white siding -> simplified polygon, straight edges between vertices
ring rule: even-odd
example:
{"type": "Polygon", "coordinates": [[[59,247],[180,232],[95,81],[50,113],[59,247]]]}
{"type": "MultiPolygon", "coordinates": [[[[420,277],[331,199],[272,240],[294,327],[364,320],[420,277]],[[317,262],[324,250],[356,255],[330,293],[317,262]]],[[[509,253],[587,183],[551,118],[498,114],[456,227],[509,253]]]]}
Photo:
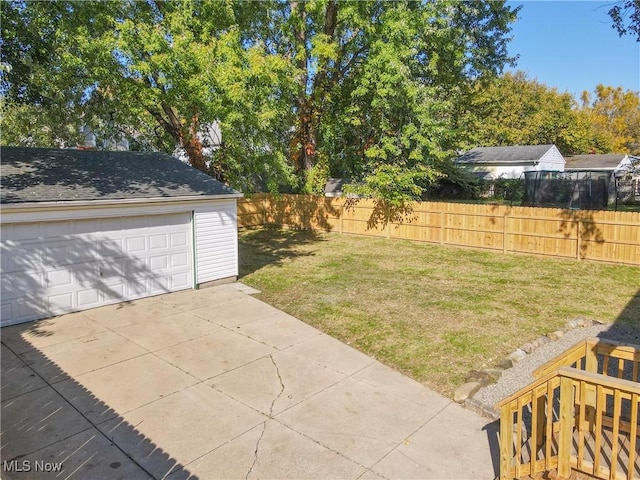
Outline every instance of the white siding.
{"type": "Polygon", "coordinates": [[[540,159],[539,163],[536,170],[540,171],[544,170],[551,171],[564,171],[565,163],[565,159],[556,147],[552,146],[540,159]]]}
{"type": "Polygon", "coordinates": [[[232,199],[212,203],[205,207],[200,207],[194,210],[195,224],[196,274],[196,283],[202,283],[238,275],[237,219],[236,214],[236,199],[232,199]]]}
{"type": "Polygon", "coordinates": [[[514,179],[519,179],[524,171],[528,171],[533,168],[529,166],[516,165],[512,166],[499,166],[495,167],[495,178],[514,179]]]}

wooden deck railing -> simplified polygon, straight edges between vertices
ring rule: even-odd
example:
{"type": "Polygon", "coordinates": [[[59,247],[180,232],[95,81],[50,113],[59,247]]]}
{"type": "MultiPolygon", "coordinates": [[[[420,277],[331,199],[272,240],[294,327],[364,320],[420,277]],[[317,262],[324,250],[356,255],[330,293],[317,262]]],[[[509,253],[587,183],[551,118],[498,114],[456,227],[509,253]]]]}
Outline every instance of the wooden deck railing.
{"type": "Polygon", "coordinates": [[[640,382],[640,346],[596,338],[588,338],[547,362],[533,372],[534,378],[539,378],[564,366],[568,366],[594,373],[640,382]]]}
{"type": "Polygon", "coordinates": [[[497,406],[501,412],[500,435],[500,479],[520,478],[526,475],[533,477],[556,469],[560,478],[568,478],[573,470],[601,479],[640,479],[638,428],[640,385],[637,380],[638,348],[594,339],[589,339],[568,350],[564,359],[557,357],[536,371],[538,378],[533,383],[500,402],[497,406]],[[600,367],[601,372],[586,371],[587,360],[594,351],[599,360],[592,364],[600,367]],[[634,381],[618,377],[633,375],[634,381]],[[581,347],[585,355],[580,356],[581,347]]]}

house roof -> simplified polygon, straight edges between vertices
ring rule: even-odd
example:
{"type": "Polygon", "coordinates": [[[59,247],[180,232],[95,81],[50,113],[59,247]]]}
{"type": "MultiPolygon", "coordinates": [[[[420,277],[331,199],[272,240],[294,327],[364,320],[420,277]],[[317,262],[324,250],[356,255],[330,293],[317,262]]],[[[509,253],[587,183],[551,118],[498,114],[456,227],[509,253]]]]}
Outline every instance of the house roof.
{"type": "Polygon", "coordinates": [[[472,149],[459,157],[456,162],[462,164],[501,163],[511,164],[514,163],[524,163],[537,161],[549,151],[555,145],[549,144],[547,145],[504,146],[500,147],[480,147],[472,149]]]}
{"type": "Polygon", "coordinates": [[[575,155],[566,158],[565,170],[574,170],[603,169],[608,169],[612,170],[616,169],[619,165],[627,156],[626,154],[586,154],[582,155],[575,155]]]}
{"type": "Polygon", "coordinates": [[[149,152],[95,151],[8,147],[1,147],[0,152],[0,176],[1,180],[0,203],[106,200],[196,196],[242,196],[238,192],[196,169],[165,153],[149,152]]]}
{"type": "Polygon", "coordinates": [[[351,179],[343,178],[329,178],[326,183],[325,188],[325,196],[338,196],[342,195],[342,190],[345,185],[351,183],[351,179]]]}

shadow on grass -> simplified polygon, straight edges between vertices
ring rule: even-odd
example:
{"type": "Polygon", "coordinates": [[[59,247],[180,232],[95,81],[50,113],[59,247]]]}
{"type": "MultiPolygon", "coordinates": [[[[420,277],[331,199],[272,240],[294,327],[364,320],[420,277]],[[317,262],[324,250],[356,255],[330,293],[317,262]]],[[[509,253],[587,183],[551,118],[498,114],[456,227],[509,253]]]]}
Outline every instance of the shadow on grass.
{"type": "Polygon", "coordinates": [[[242,278],[268,265],[279,265],[284,260],[305,256],[311,256],[315,254],[311,251],[301,251],[299,247],[325,241],[321,233],[311,230],[285,230],[278,228],[243,229],[238,238],[239,250],[239,278],[242,278]]]}

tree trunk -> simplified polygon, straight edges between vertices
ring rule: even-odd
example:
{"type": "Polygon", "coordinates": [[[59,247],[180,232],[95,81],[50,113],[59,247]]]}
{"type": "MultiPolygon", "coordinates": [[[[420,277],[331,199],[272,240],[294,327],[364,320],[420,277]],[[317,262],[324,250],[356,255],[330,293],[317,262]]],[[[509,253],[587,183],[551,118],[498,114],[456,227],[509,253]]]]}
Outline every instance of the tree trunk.
{"type": "Polygon", "coordinates": [[[206,160],[204,155],[202,142],[197,135],[199,125],[198,120],[198,116],[194,114],[188,133],[181,130],[180,143],[186,152],[191,165],[205,173],[209,173],[206,163],[206,160]]]}
{"type": "MultiPolygon", "coordinates": [[[[184,128],[173,108],[164,103],[161,106],[164,113],[164,117],[161,112],[154,108],[147,108],[148,112],[155,118],[158,123],[186,152],[190,165],[205,173],[210,173],[206,163],[206,159],[204,154],[202,141],[198,137],[199,121],[197,113],[193,115],[188,129],[184,128]]],[[[222,181],[223,175],[222,169],[216,168],[214,177],[222,181]]]]}
{"type": "MultiPolygon", "coordinates": [[[[318,103],[323,95],[322,91],[325,87],[326,72],[323,70],[317,74],[308,92],[309,73],[308,68],[309,55],[305,28],[306,20],[306,13],[304,9],[304,3],[292,0],[290,4],[292,12],[297,12],[300,16],[300,28],[295,29],[294,34],[298,46],[297,65],[302,73],[299,79],[299,94],[297,100],[298,121],[292,147],[292,158],[297,171],[308,171],[316,164],[319,121],[318,103]]],[[[336,0],[330,0],[326,6],[323,32],[333,40],[337,22],[337,5],[336,0]]]]}

